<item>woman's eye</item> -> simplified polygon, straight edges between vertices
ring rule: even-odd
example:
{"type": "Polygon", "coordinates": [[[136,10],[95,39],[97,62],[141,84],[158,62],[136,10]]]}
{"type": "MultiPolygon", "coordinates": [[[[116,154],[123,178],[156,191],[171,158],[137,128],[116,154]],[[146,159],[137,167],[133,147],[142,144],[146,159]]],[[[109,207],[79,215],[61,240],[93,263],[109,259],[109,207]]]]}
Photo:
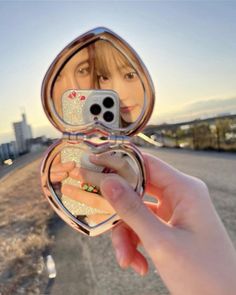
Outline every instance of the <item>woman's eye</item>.
{"type": "Polygon", "coordinates": [[[81,67],[83,68],[78,68],[77,73],[78,74],[81,76],[85,76],[89,74],[90,72],[90,71],[89,67],[81,67]]]}
{"type": "Polygon", "coordinates": [[[124,77],[125,77],[126,80],[132,80],[136,78],[137,78],[137,73],[135,72],[128,72],[130,73],[126,73],[124,77]]]}

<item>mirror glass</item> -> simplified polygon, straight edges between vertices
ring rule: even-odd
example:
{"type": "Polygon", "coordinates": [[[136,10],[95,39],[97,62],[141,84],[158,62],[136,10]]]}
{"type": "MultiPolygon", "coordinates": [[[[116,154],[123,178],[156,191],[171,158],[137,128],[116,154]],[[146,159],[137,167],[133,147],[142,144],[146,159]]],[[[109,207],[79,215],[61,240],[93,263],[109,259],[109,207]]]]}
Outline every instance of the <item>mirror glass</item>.
{"type": "Polygon", "coordinates": [[[51,188],[60,201],[62,206],[68,210],[73,216],[81,222],[91,227],[96,226],[107,220],[115,214],[114,210],[101,194],[100,189],[100,182],[110,173],[117,174],[124,178],[135,190],[138,184],[139,168],[136,162],[129,154],[122,150],[111,150],[97,154],[94,153],[94,146],[93,148],[83,143],[75,143],[64,147],[55,156],[49,169],[49,176],[51,188]]]}
{"type": "Polygon", "coordinates": [[[65,123],[76,126],[79,126],[93,123],[97,121],[113,129],[125,128],[139,119],[144,108],[145,99],[144,87],[145,81],[145,77],[140,77],[138,73],[140,69],[140,65],[134,55],[129,51],[128,54],[123,52],[121,43],[121,50],[117,48],[110,42],[105,40],[100,39],[87,45],[72,55],[63,65],[59,70],[53,81],[51,92],[51,97],[54,108],[57,114],[65,123]]]}

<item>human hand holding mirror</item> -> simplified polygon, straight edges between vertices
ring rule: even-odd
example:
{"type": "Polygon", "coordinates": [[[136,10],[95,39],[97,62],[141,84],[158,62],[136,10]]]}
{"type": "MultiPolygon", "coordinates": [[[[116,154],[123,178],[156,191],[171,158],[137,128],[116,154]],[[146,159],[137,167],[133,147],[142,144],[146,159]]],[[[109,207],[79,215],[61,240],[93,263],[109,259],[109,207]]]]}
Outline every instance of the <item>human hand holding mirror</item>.
{"type": "Polygon", "coordinates": [[[50,67],[45,77],[42,88],[42,100],[45,111],[50,121],[62,134],[62,138],[50,147],[41,167],[42,186],[47,199],[60,217],[75,229],[92,236],[100,234],[109,229],[119,220],[119,216],[101,194],[100,189],[100,183],[110,173],[117,174],[124,178],[142,198],[145,188],[145,171],[142,157],[139,151],[130,141],[130,137],[136,134],[143,128],[150,117],[154,101],[154,93],[151,79],[145,67],[135,52],[125,41],[109,30],[104,28],[97,28],[79,37],[70,44],[59,54],[50,67]]]}

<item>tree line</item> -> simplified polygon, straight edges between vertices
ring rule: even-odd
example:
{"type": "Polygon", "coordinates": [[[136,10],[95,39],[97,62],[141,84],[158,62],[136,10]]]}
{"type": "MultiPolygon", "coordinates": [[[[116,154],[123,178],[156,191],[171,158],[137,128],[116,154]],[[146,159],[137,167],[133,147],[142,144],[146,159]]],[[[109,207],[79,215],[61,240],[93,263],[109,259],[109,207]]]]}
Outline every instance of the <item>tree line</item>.
{"type": "Polygon", "coordinates": [[[198,150],[207,150],[230,151],[236,151],[236,116],[233,117],[216,118],[213,120],[201,120],[191,121],[191,123],[174,124],[170,125],[166,124],[160,127],[156,126],[156,129],[154,126],[145,129],[144,133],[149,136],[154,140],[160,142],[164,147],[187,148],[198,150]]]}

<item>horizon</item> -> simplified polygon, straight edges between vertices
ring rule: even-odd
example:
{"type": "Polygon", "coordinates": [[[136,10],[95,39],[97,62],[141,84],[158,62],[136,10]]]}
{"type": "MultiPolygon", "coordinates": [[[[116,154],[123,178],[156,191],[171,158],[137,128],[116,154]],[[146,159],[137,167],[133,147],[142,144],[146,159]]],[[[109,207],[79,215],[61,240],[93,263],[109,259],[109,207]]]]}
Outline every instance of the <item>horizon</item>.
{"type": "MultiPolygon", "coordinates": [[[[164,120],[154,123],[149,120],[144,129],[149,126],[153,126],[170,125],[180,124],[184,125],[196,121],[194,120],[206,121],[204,120],[219,118],[219,119],[232,116],[236,116],[236,108],[234,112],[233,112],[214,114],[206,116],[194,117],[183,120],[174,119],[164,120]]],[[[61,133],[53,126],[49,124],[48,125],[38,126],[31,126],[33,135],[33,139],[34,138],[42,136],[46,136],[48,138],[58,138],[62,137],[62,133],[61,133]]],[[[6,132],[5,135],[1,134],[0,135],[0,145],[6,143],[10,142],[15,140],[14,130],[11,131],[13,132],[6,132]]],[[[30,122],[27,123],[30,125],[30,122]]],[[[27,119],[27,115],[26,113],[26,117],[27,119]]]]}

